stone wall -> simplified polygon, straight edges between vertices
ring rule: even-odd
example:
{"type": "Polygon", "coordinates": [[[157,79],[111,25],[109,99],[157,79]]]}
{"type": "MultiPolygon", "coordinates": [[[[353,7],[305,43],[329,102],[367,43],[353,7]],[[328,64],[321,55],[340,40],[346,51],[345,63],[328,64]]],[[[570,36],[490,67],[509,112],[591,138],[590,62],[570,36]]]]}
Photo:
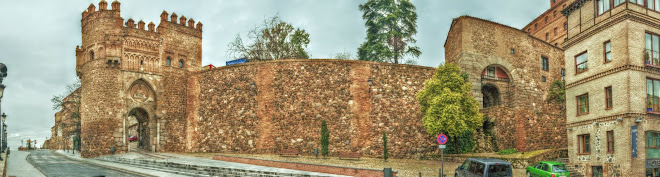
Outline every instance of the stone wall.
{"type": "Polygon", "coordinates": [[[323,120],[327,120],[330,133],[330,149],[331,155],[340,151],[353,151],[375,156],[382,152],[382,132],[388,133],[389,151],[392,156],[406,156],[413,153],[436,150],[433,137],[428,135],[423,127],[416,93],[424,87],[423,82],[434,74],[435,68],[407,65],[398,65],[370,62],[339,60],[285,60],[279,61],[250,63],[199,72],[199,106],[196,127],[190,127],[199,135],[193,140],[191,151],[211,152],[278,152],[283,149],[298,149],[305,154],[311,154],[314,148],[320,148],[320,125],[323,120]]]}
{"type": "MultiPolygon", "coordinates": [[[[487,107],[481,111],[495,123],[498,149],[516,148],[520,151],[528,151],[549,148],[566,148],[566,123],[563,107],[547,103],[548,94],[552,82],[562,79],[562,70],[564,69],[563,50],[544,41],[533,37],[523,31],[493,22],[468,16],[461,16],[453,21],[445,47],[453,50],[446,50],[447,62],[455,63],[460,66],[463,71],[469,75],[469,81],[473,83],[472,93],[480,103],[484,101],[484,95],[481,89],[487,85],[497,87],[501,104],[495,107],[487,107]],[[503,70],[508,76],[507,78],[494,78],[483,75],[487,67],[496,67],[503,70]],[[542,68],[542,58],[548,58],[548,70],[542,68]]],[[[482,108],[486,105],[482,104],[482,108]]]]}

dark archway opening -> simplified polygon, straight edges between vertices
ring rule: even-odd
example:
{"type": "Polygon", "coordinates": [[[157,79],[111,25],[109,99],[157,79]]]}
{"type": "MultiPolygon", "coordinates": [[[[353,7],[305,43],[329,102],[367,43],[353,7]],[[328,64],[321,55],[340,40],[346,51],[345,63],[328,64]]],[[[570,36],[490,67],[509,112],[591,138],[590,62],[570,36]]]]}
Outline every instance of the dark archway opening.
{"type": "Polygon", "coordinates": [[[483,96],[483,108],[486,108],[499,105],[501,104],[501,98],[499,90],[495,85],[491,84],[487,84],[481,87],[483,88],[481,89],[483,96]]]}
{"type": "Polygon", "coordinates": [[[133,147],[137,149],[149,151],[150,147],[150,133],[149,124],[150,120],[149,115],[147,111],[141,108],[134,108],[129,112],[128,116],[127,133],[129,142],[133,147]]]}

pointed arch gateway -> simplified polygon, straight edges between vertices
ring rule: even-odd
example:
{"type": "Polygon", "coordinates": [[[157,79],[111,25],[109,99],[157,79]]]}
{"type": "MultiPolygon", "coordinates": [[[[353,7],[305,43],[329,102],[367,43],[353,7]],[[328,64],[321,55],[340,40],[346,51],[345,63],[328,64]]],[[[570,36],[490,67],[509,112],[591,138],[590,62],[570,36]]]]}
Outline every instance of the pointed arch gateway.
{"type": "Polygon", "coordinates": [[[480,91],[482,96],[482,108],[486,108],[495,106],[504,105],[508,104],[509,102],[510,93],[508,92],[510,84],[510,75],[507,69],[500,65],[492,64],[483,69],[481,75],[481,86],[480,91]]]}
{"type": "Polygon", "coordinates": [[[124,126],[124,135],[125,141],[123,142],[127,145],[128,151],[155,151],[158,143],[157,136],[159,132],[157,129],[157,119],[154,114],[156,106],[156,97],[155,92],[150,83],[143,79],[138,79],[131,84],[127,91],[126,105],[128,111],[125,115],[124,126]]]}

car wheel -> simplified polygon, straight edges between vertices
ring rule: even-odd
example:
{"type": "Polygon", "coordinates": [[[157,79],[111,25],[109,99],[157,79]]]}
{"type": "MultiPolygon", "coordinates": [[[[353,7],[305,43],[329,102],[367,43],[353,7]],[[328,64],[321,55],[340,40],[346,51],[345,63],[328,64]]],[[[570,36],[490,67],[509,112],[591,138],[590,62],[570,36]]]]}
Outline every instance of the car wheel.
{"type": "Polygon", "coordinates": [[[526,175],[527,177],[531,177],[531,176],[530,172],[527,172],[526,175]]]}

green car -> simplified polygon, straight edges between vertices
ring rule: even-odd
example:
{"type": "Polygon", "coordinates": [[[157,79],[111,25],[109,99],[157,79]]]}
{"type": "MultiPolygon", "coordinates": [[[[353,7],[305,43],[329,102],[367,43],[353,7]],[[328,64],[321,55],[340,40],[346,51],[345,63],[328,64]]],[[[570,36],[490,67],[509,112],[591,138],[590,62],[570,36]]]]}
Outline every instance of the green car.
{"type": "Polygon", "coordinates": [[[541,161],[534,165],[535,166],[530,166],[526,168],[526,173],[527,177],[569,177],[570,175],[568,171],[563,163],[561,163],[553,161],[541,161]]]}

